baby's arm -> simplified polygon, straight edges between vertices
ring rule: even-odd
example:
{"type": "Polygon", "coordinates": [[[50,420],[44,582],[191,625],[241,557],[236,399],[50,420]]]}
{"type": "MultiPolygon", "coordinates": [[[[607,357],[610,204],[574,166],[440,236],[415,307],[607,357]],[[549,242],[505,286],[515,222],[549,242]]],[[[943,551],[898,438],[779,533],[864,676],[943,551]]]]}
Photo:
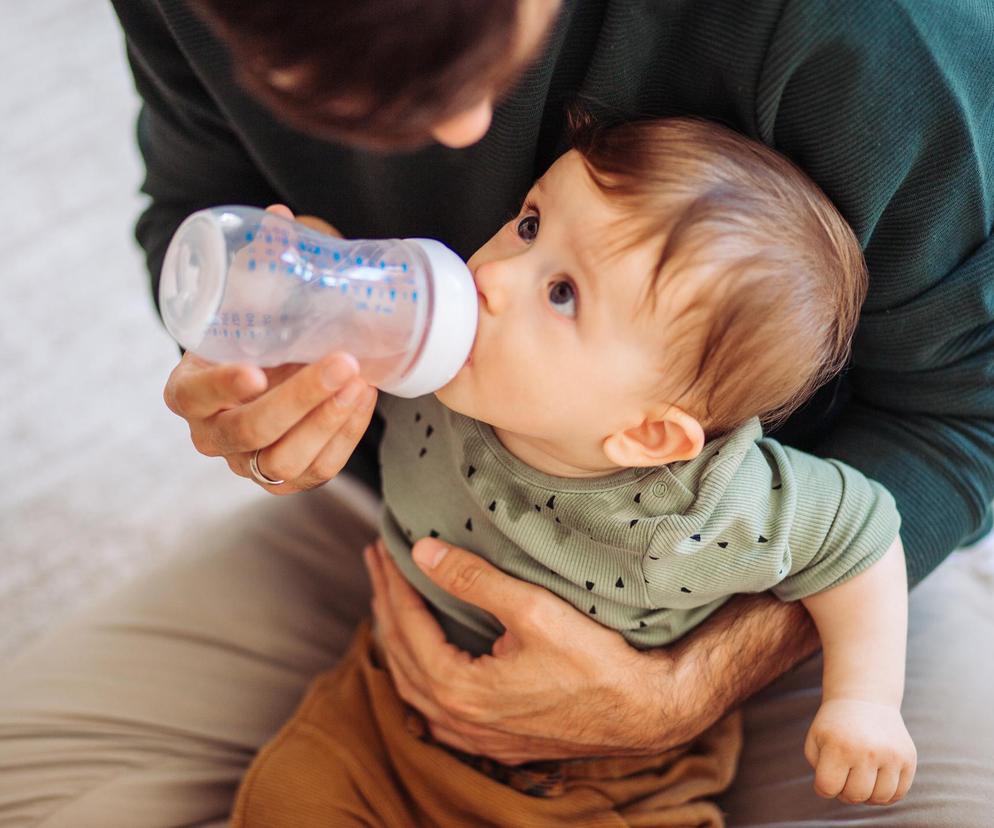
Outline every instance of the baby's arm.
{"type": "Polygon", "coordinates": [[[822,703],[806,737],[804,753],[815,771],[815,790],[819,795],[852,803],[890,804],[904,797],[910,786],[916,769],[916,752],[900,713],[904,682],[907,615],[907,586],[903,547],[898,537],[880,560],[837,587],[801,599],[817,627],[822,642],[824,662],[822,703]]]}

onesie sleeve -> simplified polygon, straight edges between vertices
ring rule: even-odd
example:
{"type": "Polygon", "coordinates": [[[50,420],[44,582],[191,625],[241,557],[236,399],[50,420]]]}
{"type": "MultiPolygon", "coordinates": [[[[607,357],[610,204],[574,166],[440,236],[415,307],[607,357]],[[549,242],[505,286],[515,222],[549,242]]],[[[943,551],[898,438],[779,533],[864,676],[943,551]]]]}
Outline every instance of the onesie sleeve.
{"type": "Polygon", "coordinates": [[[900,527],[900,517],[893,497],[885,488],[843,462],[815,457],[769,440],[763,440],[761,448],[779,470],[781,486],[791,486],[794,490],[789,500],[794,509],[789,521],[780,521],[788,530],[785,577],[772,590],[782,601],[794,601],[836,586],[870,567],[883,556],[897,535],[900,527]]]}

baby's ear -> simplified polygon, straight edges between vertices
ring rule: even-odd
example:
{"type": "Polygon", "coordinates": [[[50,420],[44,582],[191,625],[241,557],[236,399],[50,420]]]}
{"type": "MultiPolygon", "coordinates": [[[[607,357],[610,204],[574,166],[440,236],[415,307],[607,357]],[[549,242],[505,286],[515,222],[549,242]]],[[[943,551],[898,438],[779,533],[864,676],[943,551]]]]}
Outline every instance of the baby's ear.
{"type": "Polygon", "coordinates": [[[610,435],[603,441],[602,448],[609,461],[618,466],[631,467],[657,466],[694,458],[701,452],[705,439],[703,428],[696,418],[676,406],[669,406],[659,412],[648,417],[639,425],[610,435]]]}

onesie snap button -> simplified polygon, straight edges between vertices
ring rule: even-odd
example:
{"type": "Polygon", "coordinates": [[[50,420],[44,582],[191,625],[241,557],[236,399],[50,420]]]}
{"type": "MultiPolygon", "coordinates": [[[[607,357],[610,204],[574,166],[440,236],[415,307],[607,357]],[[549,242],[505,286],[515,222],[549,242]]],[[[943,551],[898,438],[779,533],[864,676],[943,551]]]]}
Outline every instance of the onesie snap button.
{"type": "Polygon", "coordinates": [[[654,482],[650,488],[651,493],[655,496],[662,497],[666,492],[666,484],[662,480],[658,480],[654,482]]]}

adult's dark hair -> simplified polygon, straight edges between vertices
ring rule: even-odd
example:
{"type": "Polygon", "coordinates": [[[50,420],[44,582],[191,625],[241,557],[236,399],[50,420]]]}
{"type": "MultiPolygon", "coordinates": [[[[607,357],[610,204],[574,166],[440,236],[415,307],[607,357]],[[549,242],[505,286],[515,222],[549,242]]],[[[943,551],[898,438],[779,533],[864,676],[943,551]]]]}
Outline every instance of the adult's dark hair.
{"type": "Polygon", "coordinates": [[[520,67],[513,65],[511,50],[516,35],[518,0],[233,0],[193,0],[193,6],[227,44],[239,82],[279,118],[303,131],[316,136],[387,149],[410,147],[425,142],[432,126],[475,105],[487,94],[495,94],[507,87],[520,67]]]}

